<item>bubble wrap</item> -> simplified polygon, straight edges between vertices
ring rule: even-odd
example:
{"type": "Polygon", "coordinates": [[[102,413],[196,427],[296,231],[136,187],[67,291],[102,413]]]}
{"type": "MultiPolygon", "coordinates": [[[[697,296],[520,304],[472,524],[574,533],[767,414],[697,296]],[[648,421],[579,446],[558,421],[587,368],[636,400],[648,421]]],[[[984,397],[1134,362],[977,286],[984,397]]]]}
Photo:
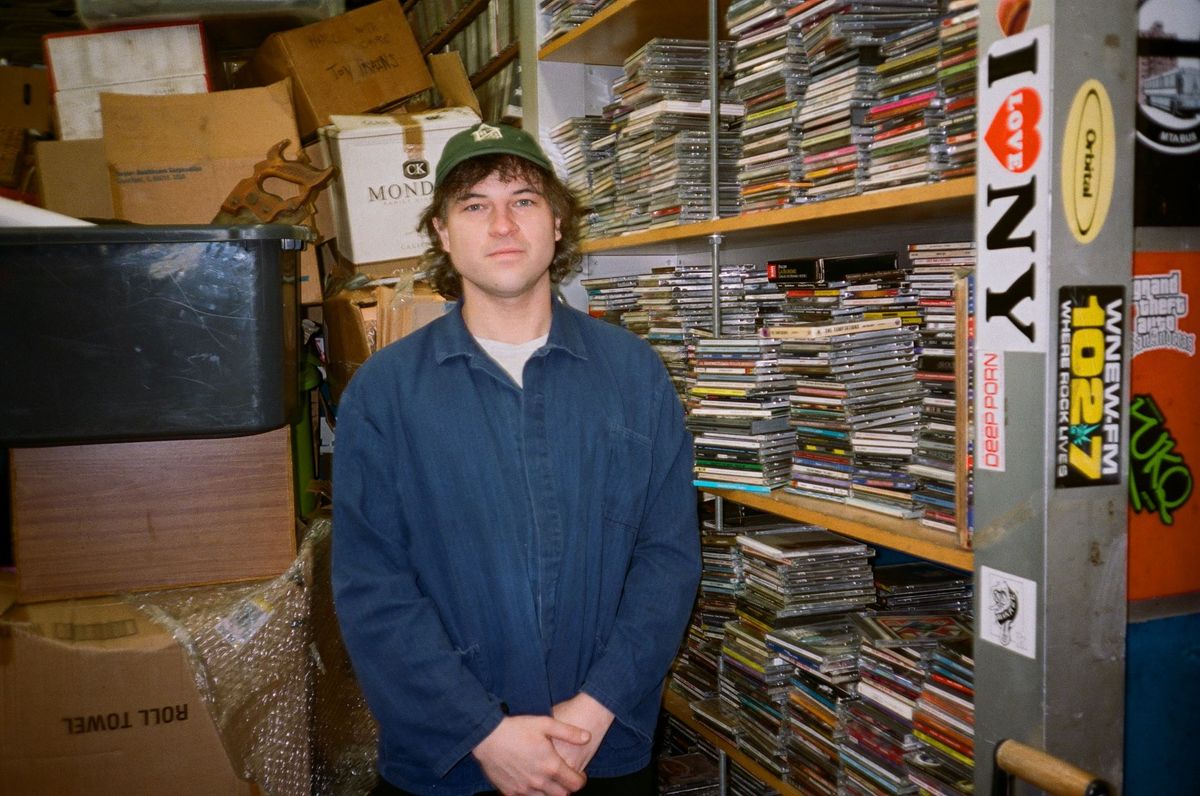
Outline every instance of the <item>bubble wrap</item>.
{"type": "Polygon", "coordinates": [[[329,578],[330,520],[317,518],[308,528],[298,556],[286,573],[269,582],[239,583],[129,595],[130,602],[168,628],[187,653],[197,682],[236,773],[255,783],[269,796],[366,793],[374,783],[377,731],[350,666],[334,616],[329,578]]]}

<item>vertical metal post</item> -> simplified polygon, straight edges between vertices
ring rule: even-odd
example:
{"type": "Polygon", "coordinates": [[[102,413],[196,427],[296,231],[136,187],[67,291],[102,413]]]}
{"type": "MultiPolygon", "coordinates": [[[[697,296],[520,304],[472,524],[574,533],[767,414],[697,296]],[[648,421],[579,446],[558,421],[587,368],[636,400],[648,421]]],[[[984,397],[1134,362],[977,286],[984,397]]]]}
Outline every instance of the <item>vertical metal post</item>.
{"type": "Polygon", "coordinates": [[[719,83],[719,25],[717,0],[708,0],[708,38],[709,82],[708,89],[710,105],[709,134],[709,172],[711,212],[710,217],[714,220],[719,218],[718,173],[718,149],[720,116],[719,103],[720,98],[719,83]]]}
{"type": "MultiPolygon", "coordinates": [[[[709,99],[710,106],[709,129],[709,167],[710,217],[714,220],[719,219],[719,142],[720,120],[719,28],[717,0],[708,0],[708,13],[709,99]]],[[[721,336],[720,280],[719,259],[722,236],[713,234],[709,237],[712,286],[712,332],[714,339],[721,336]]],[[[729,791],[728,758],[725,752],[718,749],[719,795],[726,796],[729,791]]],[[[724,500],[719,496],[714,498],[714,532],[722,532],[724,524],[724,500]]],[[[723,660],[718,659],[719,673],[723,668],[723,660]]]]}
{"type": "Polygon", "coordinates": [[[709,237],[712,274],[712,298],[713,302],[712,315],[713,337],[718,339],[721,335],[721,327],[720,282],[719,259],[723,236],[714,234],[709,237]]]}
{"type": "MultiPolygon", "coordinates": [[[[1132,244],[1132,161],[1136,23],[1134,3],[1049,0],[1030,4],[1027,20],[1017,4],[982,2],[979,24],[976,337],[975,561],[977,605],[975,786],[983,794],[991,786],[996,745],[1010,737],[1119,784],[1123,769],[1127,415],[1129,291],[1132,244]]],[[[1015,793],[1032,793],[1031,785],[1016,784],[1015,793]]]]}
{"type": "MultiPolygon", "coordinates": [[[[709,180],[711,219],[719,219],[719,142],[720,120],[719,29],[718,0],[708,0],[708,35],[709,83],[708,88],[710,108],[709,129],[709,180]]],[[[720,281],[719,264],[720,246],[723,239],[721,235],[713,235],[709,237],[712,274],[712,288],[713,304],[712,313],[713,337],[721,337],[720,281]]]]}

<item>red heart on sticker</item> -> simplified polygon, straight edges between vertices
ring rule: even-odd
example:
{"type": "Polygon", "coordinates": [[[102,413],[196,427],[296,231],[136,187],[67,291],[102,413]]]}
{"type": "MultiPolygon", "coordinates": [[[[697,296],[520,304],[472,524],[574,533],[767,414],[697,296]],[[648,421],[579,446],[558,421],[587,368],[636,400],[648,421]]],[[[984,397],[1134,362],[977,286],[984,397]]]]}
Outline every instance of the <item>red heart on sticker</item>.
{"type": "Polygon", "coordinates": [[[1037,127],[1042,114],[1041,98],[1033,89],[1026,87],[1015,90],[1004,99],[991,122],[985,135],[985,141],[1001,165],[1008,170],[1017,173],[1025,172],[1035,164],[1040,153],[1041,139],[1037,127]]]}

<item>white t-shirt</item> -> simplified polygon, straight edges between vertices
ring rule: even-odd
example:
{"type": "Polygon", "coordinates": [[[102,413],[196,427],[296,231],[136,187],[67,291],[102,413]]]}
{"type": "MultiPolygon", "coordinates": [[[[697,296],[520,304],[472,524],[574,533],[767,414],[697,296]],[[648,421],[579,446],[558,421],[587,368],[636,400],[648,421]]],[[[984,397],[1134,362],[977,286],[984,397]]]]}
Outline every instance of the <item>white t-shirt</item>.
{"type": "Polygon", "coordinates": [[[512,344],[478,337],[474,338],[489,356],[501,366],[512,378],[519,387],[523,387],[523,367],[532,354],[547,342],[547,334],[522,343],[512,344]]]}

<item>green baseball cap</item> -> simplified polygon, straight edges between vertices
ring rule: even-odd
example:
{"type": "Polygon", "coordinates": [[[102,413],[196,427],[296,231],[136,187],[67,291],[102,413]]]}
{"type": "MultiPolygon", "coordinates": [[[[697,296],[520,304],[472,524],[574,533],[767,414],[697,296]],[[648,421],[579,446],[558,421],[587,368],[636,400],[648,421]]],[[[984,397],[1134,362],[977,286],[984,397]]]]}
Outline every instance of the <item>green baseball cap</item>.
{"type": "Polygon", "coordinates": [[[452,136],[447,142],[435,170],[435,187],[441,184],[452,169],[464,161],[484,155],[495,154],[507,154],[522,158],[552,172],[553,166],[533,136],[521,129],[502,124],[494,125],[482,122],[452,136]]]}

